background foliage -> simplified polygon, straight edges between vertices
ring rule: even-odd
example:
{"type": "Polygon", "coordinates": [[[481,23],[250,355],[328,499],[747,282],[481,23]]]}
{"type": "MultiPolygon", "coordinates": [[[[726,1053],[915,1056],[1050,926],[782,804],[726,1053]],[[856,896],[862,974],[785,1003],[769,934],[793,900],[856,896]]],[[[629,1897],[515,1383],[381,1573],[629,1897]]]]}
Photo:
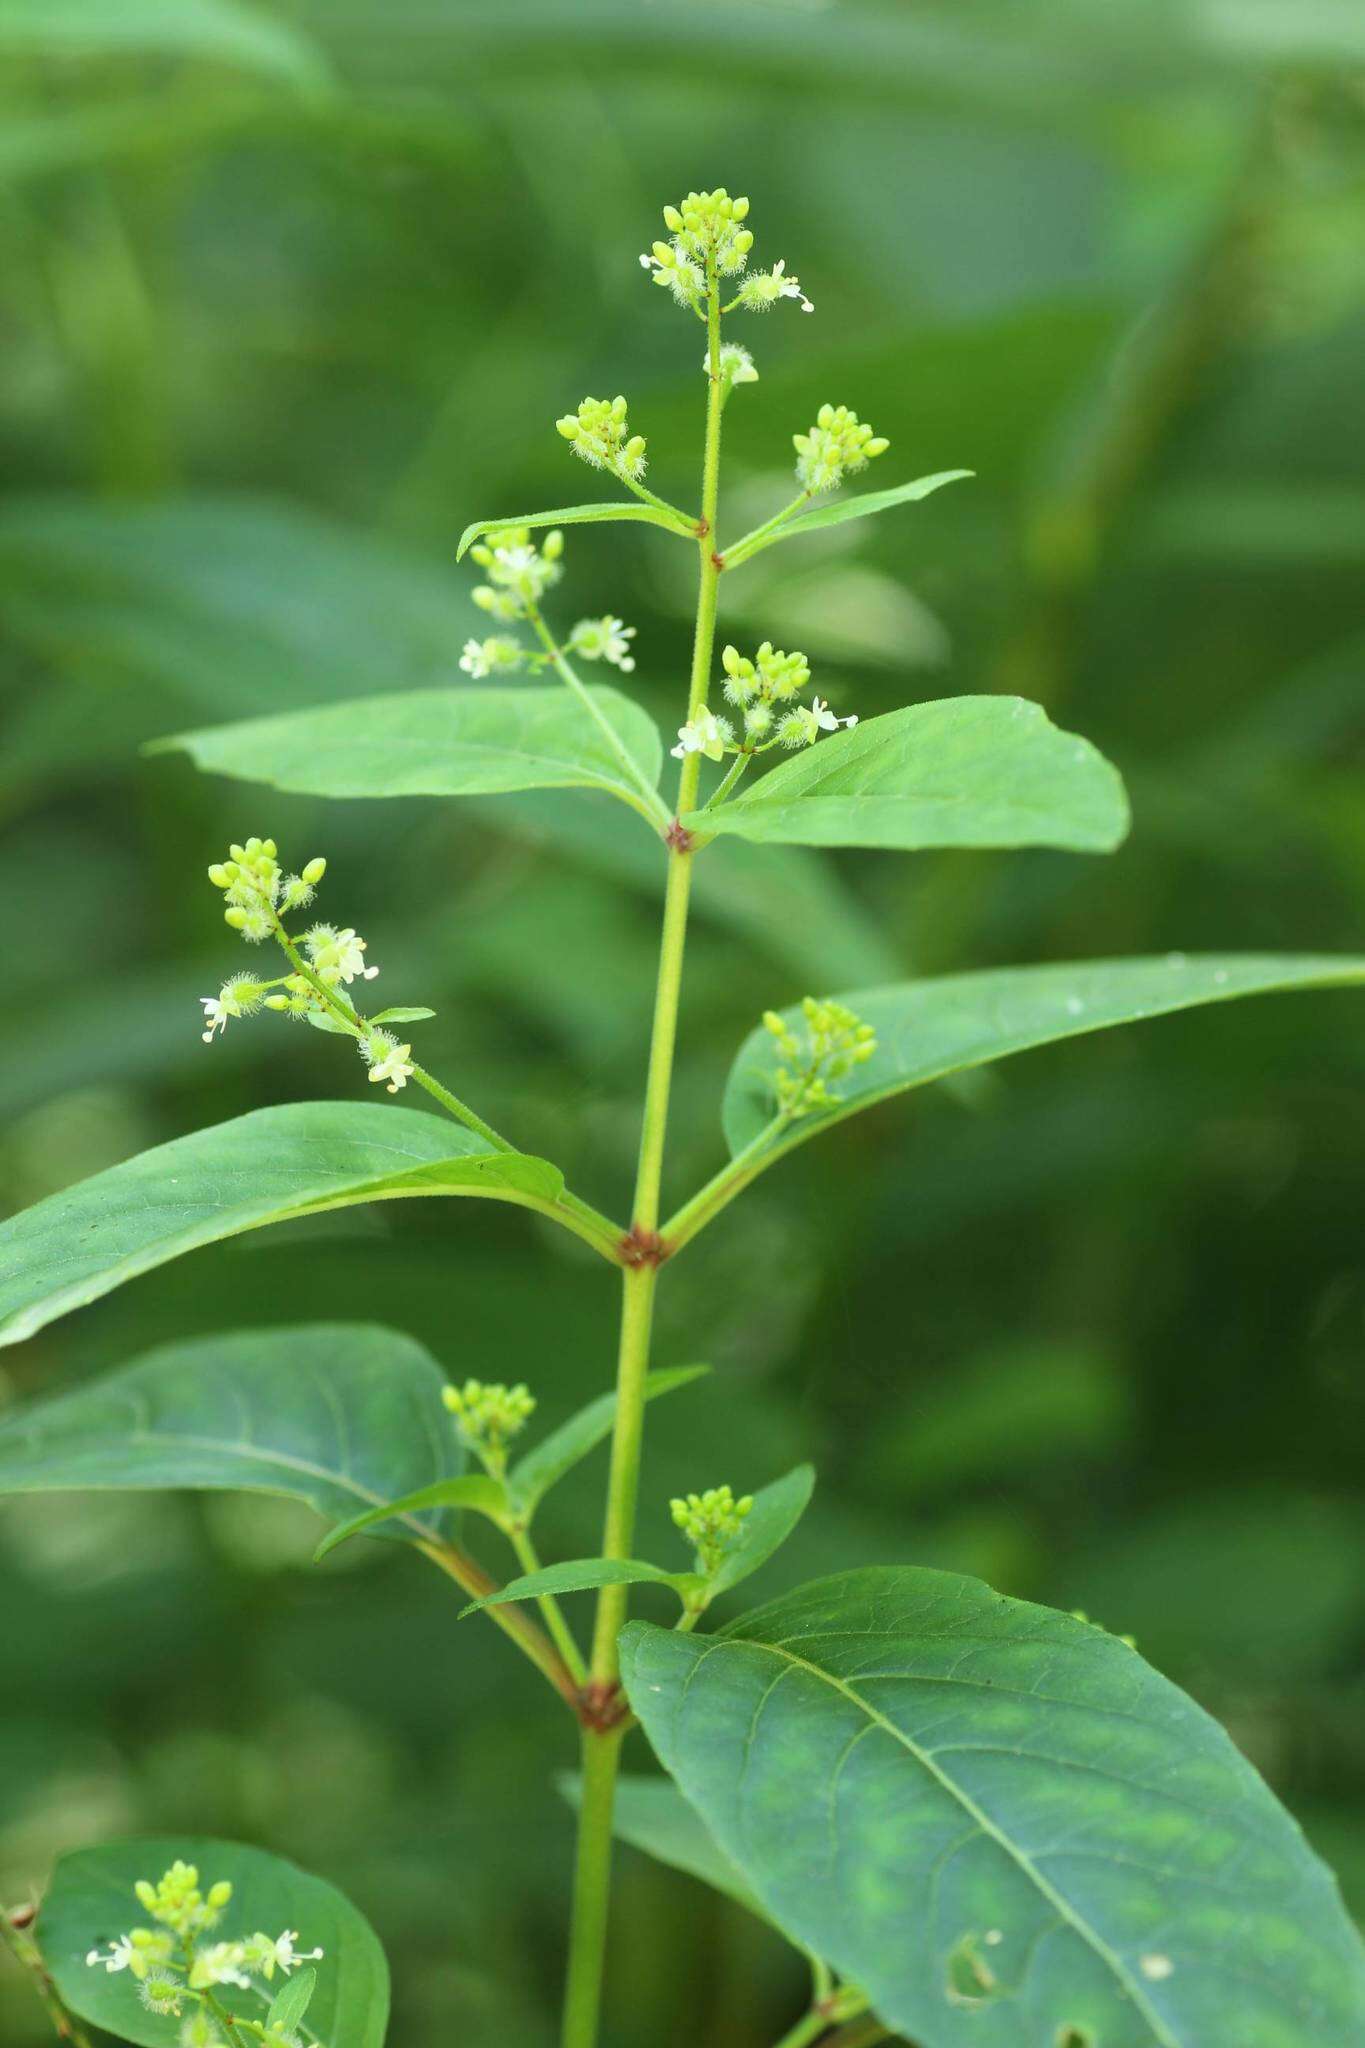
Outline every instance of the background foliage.
{"type": "MultiPolygon", "coordinates": [[[[164,730],[447,679],[476,614],[452,549],[469,518],[581,496],[551,421],[586,392],[626,390],[668,496],[694,495],[702,350],[635,267],[664,199],[717,180],[751,193],[766,247],[799,271],[818,313],[752,325],[762,381],[728,417],[731,508],[761,516],[817,403],[846,400],[891,437],[909,475],[966,463],[979,479],[900,514],[772,553],[721,596],[723,629],[805,646],[837,707],[879,712],[919,696],[1017,689],[1099,744],[1128,775],[1138,824],[1120,855],[814,855],[719,844],[709,856],[690,957],[670,1178],[679,1197],[720,1160],[718,1093],[733,1050],[764,1004],[927,970],[1171,949],[1358,950],[1365,877],[1360,351],[1365,334],[1365,29],[1347,0],[1075,0],[1023,12],[1003,0],[642,6],[622,0],[280,0],[0,0],[0,625],[4,688],[0,1201],[14,1208],[146,1145],[262,1103],[359,1092],[348,1048],[263,1018],[204,1048],[194,1000],[237,964],[202,868],[248,830],[330,858],[329,901],[369,935],[386,1002],[431,1001],[421,1057],[610,1209],[629,1188],[660,873],[634,823],[592,797],[338,805],[243,791],[137,749],[164,730]]],[[[754,1487],[813,1455],[823,1480],[803,1529],[756,1590],[866,1560],[940,1563],[1102,1618],[1225,1719],[1365,1905],[1362,1043],[1357,1003],[1329,992],[1206,1012],[1047,1051],[846,1124],[769,1176],[664,1286],[660,1364],[710,1358],[720,1379],[677,1396],[648,1456],[643,1547],[672,1558],[664,1496],[723,1478],[754,1487]]],[[[0,1520],[0,1896],[17,1898],[66,1846],[131,1829],[217,1833],[271,1845],[342,1885],[380,1929],[395,1968],[395,2039],[548,2042],[561,1953],[571,1818],[547,1787],[571,1734],[483,1624],[456,1625],[448,1588],[399,1546],[352,1544],[314,1571],[315,1519],[291,1502],[94,1495],[7,1502],[0,1520]]],[[[608,1382],[614,1293],[589,1257],[521,1214],[414,1202],[299,1224],[195,1254],[8,1354],[3,1398],[48,1391],[170,1339],[304,1318],[383,1320],[422,1339],[451,1373],[532,1379],[550,1421],[608,1382]]],[[[689,2031],[724,2048],[767,2042],[802,1996],[781,1945],[744,1913],[631,1852],[611,2001],[623,2044],[689,2031]]],[[[691,559],[646,528],[571,534],[569,614],[610,607],[639,625],[639,691],[667,720],[680,696],[691,559]]],[[[586,1472],[546,1508],[545,1547],[591,1548],[594,1488],[586,1472]]],[[[0,2035],[29,2048],[43,2021],[11,1974],[0,1979],[0,2035]]]]}

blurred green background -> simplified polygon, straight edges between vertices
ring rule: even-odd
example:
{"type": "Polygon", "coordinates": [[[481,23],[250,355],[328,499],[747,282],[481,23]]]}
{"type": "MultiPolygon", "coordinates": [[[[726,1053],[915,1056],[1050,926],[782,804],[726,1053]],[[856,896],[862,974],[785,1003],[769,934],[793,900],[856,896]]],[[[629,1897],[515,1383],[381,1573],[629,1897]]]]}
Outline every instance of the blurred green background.
{"type": "MultiPolygon", "coordinates": [[[[1018,689],[1100,744],[1130,779],[1137,828],[1119,856],[707,856],[690,954],[669,1179],[679,1197],[719,1162],[718,1089],[733,1050],[763,1005],[928,970],[1182,948],[1360,950],[1364,892],[1365,22],[1352,0],[846,0],[296,0],[0,0],[0,679],[4,703],[0,1206],[20,1206],[143,1146],[266,1102],[362,1091],[345,1047],[265,1017],[204,1048],[195,1000],[239,964],[202,870],[249,830],[329,860],[327,911],[367,933],[387,1001],[433,1003],[421,1056],[476,1105],[616,1212],[628,1201],[661,869],[636,821],[591,798],[326,806],[206,780],[138,748],[167,729],[448,680],[477,614],[453,542],[469,518],[593,495],[551,424],[586,393],[626,392],[665,495],[694,498],[703,396],[699,332],[637,268],[666,201],[713,182],[750,193],[761,260],[785,257],[817,304],[738,323],[762,373],[728,413],[729,531],[784,500],[792,434],[827,400],[852,404],[894,443],[877,482],[963,464],[979,474],[926,505],[771,552],[721,595],[726,635],[805,647],[835,707],[873,713],[924,695],[1018,689]]],[[[965,1092],[932,1091],[854,1121],[772,1173],[665,1281],[657,1358],[717,1368],[657,1419],[644,1483],[645,1554],[673,1555],[664,1497],[681,1486],[761,1484],[807,1454],[823,1473],[815,1510],[758,1591],[857,1561],[938,1563],[1104,1620],[1225,1719],[1365,1905],[1365,1250],[1365,1010],[1327,992],[1203,1012],[1012,1061],[965,1092]]],[[[411,1554],[360,1544],[315,1572],[310,1516],[251,1498],[83,1497],[0,1507],[0,1896],[13,1902],[66,1846],[138,1828],[226,1833],[283,1850],[351,1891],[394,1962],[396,2043],[549,2043],[563,1941],[571,1826],[548,1781],[572,1756],[571,1732],[509,1651],[411,1554]]],[[[550,1421],[609,1383],[615,1290],[579,1247],[493,1205],[402,1204],[241,1239],[154,1274],[6,1357],[0,1400],[39,1396],[172,1336],[320,1316],[383,1319],[425,1340],[452,1374],[530,1379],[550,1421]]],[[[697,1887],[623,1850],[610,2040],[762,2048],[799,2009],[802,1973],[770,1935],[697,1887]]],[[[560,621],[610,608],[638,626],[639,693],[676,725],[692,595],[689,555],[643,527],[571,533],[560,621]]],[[[545,1546],[567,1556],[593,1544],[599,1470],[553,1500],[545,1546]]],[[[42,2015],[0,1972],[0,2036],[36,2048],[42,2015]]]]}

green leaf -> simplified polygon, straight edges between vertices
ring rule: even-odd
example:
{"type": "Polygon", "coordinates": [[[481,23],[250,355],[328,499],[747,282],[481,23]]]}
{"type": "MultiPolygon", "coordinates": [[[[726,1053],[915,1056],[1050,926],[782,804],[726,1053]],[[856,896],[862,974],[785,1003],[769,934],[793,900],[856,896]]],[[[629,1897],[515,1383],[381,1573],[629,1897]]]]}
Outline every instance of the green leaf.
{"type": "MultiPolygon", "coordinates": [[[[503,1526],[509,1506],[505,1488],[494,1478],[480,1473],[461,1476],[443,1478],[397,1497],[386,1498],[378,1505],[339,1524],[327,1533],[314,1552],[315,1563],[353,1536],[373,1529],[377,1534],[387,1522],[398,1517],[410,1525],[413,1518],[434,1508],[473,1509],[503,1526]]],[[[442,1410],[449,1435],[455,1436],[442,1410]]]]}
{"type": "MultiPolygon", "coordinates": [[[[763,1908],[731,1860],[722,1852],[703,1820],[668,1777],[624,1774],[618,1778],[613,1813],[613,1835],[669,1867],[696,1878],[766,1920],[763,1908]]],[[[563,1772],[556,1777],[557,1788],[575,1811],[581,1806],[581,1779],[577,1773],[563,1772]]]]}
{"type": "Polygon", "coordinates": [[[0,1226],[0,1343],[16,1343],[58,1317],[99,1298],[121,1283],[202,1245],[282,1220],[373,1200],[422,1195],[475,1194],[553,1211],[564,1184],[558,1170],[543,1160],[499,1151],[461,1126],[414,1110],[369,1103],[315,1102],[266,1108],[164,1144],[44,1200],[0,1226]]]}
{"type": "Polygon", "coordinates": [[[931,474],[891,489],[835,500],[794,516],[772,532],[759,538],[746,536],[725,551],[727,566],[735,566],[771,545],[795,535],[871,516],[902,504],[920,501],[950,482],[973,477],[974,471],[960,469],[931,474]]]}
{"type": "MultiPolygon", "coordinates": [[[[0,1494],[92,1489],[226,1489],[268,1493],[302,1500],[326,1517],[353,1516],[357,1508],[458,1481],[464,1454],[441,1401],[444,1374],[423,1347],[399,1332],[372,1325],[318,1323],[284,1329],[234,1332],[160,1347],[122,1369],[53,1399],[9,1414],[0,1428],[0,1494]]],[[[385,1535],[420,1541],[441,1533],[445,1517],[417,1510],[445,1503],[422,1501],[385,1535]]]]}
{"type": "Polygon", "coordinates": [[[299,1970],[295,1975],[287,1980],[270,2004],[267,2016],[267,2025],[291,2034],[300,2026],[309,2008],[317,1983],[317,1970],[311,1966],[299,1970]]]}
{"type": "MultiPolygon", "coordinates": [[[[478,795],[535,788],[587,787],[608,791],[638,806],[639,795],[591,717],[565,686],[478,687],[393,694],[180,734],[154,743],[151,751],[184,750],[202,771],[269,785],[293,793],[339,798],[478,795]]],[[[663,743],[650,715],[614,689],[594,686],[590,694],[651,788],[658,783],[663,743]]]]}
{"type": "MultiPolygon", "coordinates": [[[[618,1395],[613,1391],[590,1402],[533,1448],[512,1468],[507,1485],[521,1512],[529,1518],[545,1493],[610,1434],[615,1422],[618,1395]]],[[[706,1365],[695,1365],[652,1372],[646,1378],[644,1391],[646,1402],[688,1384],[711,1371],[706,1365]]]]}
{"type": "MultiPolygon", "coordinates": [[[[1171,954],[1163,957],[1000,969],[941,977],[852,993],[841,999],[877,1031],[877,1048],[871,1060],[834,1084],[841,1101],[778,1129],[759,1155],[766,1164],[829,1125],[896,1093],[1021,1051],[1114,1026],[1256,993],[1365,983],[1365,958],[1347,956],[1203,955],[1171,954]]],[[[761,1025],[747,1038],[730,1072],[723,1105],[724,1129],[733,1154],[760,1137],[774,1117],[773,1040],[761,1025]]],[[[802,1022],[798,1006],[783,1013],[796,1029],[802,1022]]]]}
{"type": "Polygon", "coordinates": [[[478,520],[466,526],[457,548],[456,561],[462,559],[468,548],[483,534],[518,527],[534,528],[553,527],[584,523],[633,522],[652,523],[692,539],[696,539],[696,527],[638,499],[629,501],[587,504],[528,514],[509,515],[503,518],[478,520]]]}
{"type": "Polygon", "coordinates": [[[123,0],[112,9],[104,0],[0,0],[0,55],[101,60],[132,54],[166,56],[229,64],[281,78],[314,91],[326,84],[327,72],[319,50],[299,32],[262,11],[226,0],[123,0]]]}
{"type": "Polygon", "coordinates": [[[369,1021],[373,1024],[404,1023],[430,1020],[438,1014],[431,1008],[422,1006],[396,1007],[385,1009],[372,1016],[369,1021]]]}
{"type": "MultiPolygon", "coordinates": [[[[178,1858],[196,1865],[203,1887],[226,1879],[234,1893],[213,1939],[296,1930],[301,1948],[324,1950],[304,2037],[332,2048],[383,2048],[389,2008],[389,1977],[382,1948],[367,1922],[337,1889],[277,1856],[239,1844],[179,1835],[112,1842],[61,1857],[34,1927],[39,1947],[63,2003],[84,2020],[141,2048],[177,2048],[182,2020],[146,2011],[130,1971],[113,1974],[85,1963],[88,1952],[147,1920],[133,1893],[137,1879],[157,1880],[178,1858]]],[[[214,1993],[233,2014],[262,2021],[272,2001],[269,1987],[246,1991],[223,1985],[214,1993]]]]}
{"type": "Polygon", "coordinates": [[[693,1573],[670,1573],[640,1560],[595,1558],[558,1563],[511,1580],[495,1593],[469,1604],[461,1612],[461,1620],[483,1608],[529,1599],[618,1585],[648,1582],[669,1586],[682,1597],[702,1584],[693,1573]]]}
{"type": "Polygon", "coordinates": [[[717,1570],[706,1583],[712,1597],[732,1588],[759,1570],[789,1537],[809,1503],[815,1483],[814,1467],[805,1463],[758,1492],[744,1524],[742,1537],[724,1556],[717,1570]]]}
{"type": "Polygon", "coordinates": [[[705,1640],[633,1622],[620,1638],[627,1693],[660,1757],[775,1921],[865,1989],[879,2018],[927,2048],[1048,2048],[1061,2041],[1110,2048],[1281,2048],[1358,2039],[1365,2028],[1365,1953],[1327,1870],[1220,1727],[1118,1639],[1071,1617],[997,1595],[978,1581],[924,1569],[863,1569],[815,1582],[705,1640]]]}
{"type": "Polygon", "coordinates": [[[1122,841],[1130,823],[1120,775],[1087,741],[1053,726],[1040,707],[1014,697],[968,696],[906,707],[833,734],[764,775],[758,783],[713,811],[690,811],[682,822],[693,830],[778,843],[891,848],[1048,846],[1088,852],[1110,851],[1122,841]]]}

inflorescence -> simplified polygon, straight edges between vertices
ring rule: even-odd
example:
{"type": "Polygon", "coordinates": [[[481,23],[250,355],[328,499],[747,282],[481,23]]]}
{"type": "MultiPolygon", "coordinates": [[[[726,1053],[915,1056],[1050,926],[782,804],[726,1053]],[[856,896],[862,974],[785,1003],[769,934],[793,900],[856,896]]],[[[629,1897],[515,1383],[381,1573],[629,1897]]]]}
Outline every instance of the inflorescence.
{"type": "Polygon", "coordinates": [[[215,996],[201,996],[206,1044],[225,1031],[230,1020],[247,1017],[262,1008],[354,1035],[372,1083],[384,1083],[391,1094],[399,1092],[414,1072],[410,1046],[382,1028],[387,1011],[368,1023],[356,1010],[348,991],[354,983],[373,981],[380,970],[367,962],[367,943],[354,928],[319,922],[294,937],[284,927],[288,912],[309,905],[327,869],[324,858],[311,859],[297,875],[284,873],[275,840],[252,837],[244,845],[232,844],[226,861],[209,866],[208,879],[225,897],[225,922],[251,944],[273,935],[289,962],[289,972],[264,979],[242,971],[227,978],[215,996]]]}
{"type": "Polygon", "coordinates": [[[700,1494],[694,1493],[669,1501],[672,1521],[695,1551],[697,1572],[710,1578],[728,1552],[732,1551],[744,1535],[746,1521],[754,1505],[753,1496],[747,1495],[736,1500],[729,1485],[723,1485],[700,1494]]]}
{"type": "MultiPolygon", "coordinates": [[[[640,264],[652,274],[653,281],[671,290],[678,302],[704,319],[711,281],[745,272],[755,236],[745,223],[750,209],[747,197],[731,198],[723,187],[708,193],[689,193],[679,207],[665,206],[662,216],[672,239],[655,241],[650,252],[640,255],[640,264]]],[[[806,312],[814,309],[795,276],[788,276],[781,260],[769,271],[747,274],[726,311],[738,306],[761,311],[787,297],[797,300],[806,312]]]]}
{"type": "Polygon", "coordinates": [[[828,1085],[870,1059],[877,1050],[876,1029],[860,1020],[854,1011],[832,999],[819,1000],[808,995],[800,1005],[805,1028],[795,1028],[777,1012],[766,1011],[762,1021],[774,1040],[779,1062],[773,1076],[779,1118],[790,1120],[819,1109],[830,1108],[843,1099],[828,1085]]]}
{"type": "MultiPolygon", "coordinates": [[[[539,621],[541,598],[562,576],[563,534],[552,528],[537,546],[527,527],[509,527],[492,531],[469,551],[488,579],[471,593],[478,607],[503,623],[539,621]]],[[[459,668],[475,680],[524,670],[536,674],[555,663],[559,650],[526,646],[508,634],[496,634],[482,640],[467,639],[459,659],[459,668]]],[[[601,661],[627,674],[636,667],[630,644],[637,630],[611,614],[577,621],[565,642],[566,650],[587,661],[601,661]]]]}
{"type": "MultiPolygon", "coordinates": [[[[233,1885],[223,1880],[201,1892],[198,1868],[177,1860],[155,1885],[143,1878],[133,1887],[137,1900],[156,1927],[139,1926],[86,1954],[86,1964],[113,1974],[127,1970],[138,1983],[142,2003],[151,2013],[179,2017],[187,2004],[192,2008],[181,2031],[182,2048],[226,2048],[227,2036],[213,2010],[220,1987],[252,1990],[271,1983],[277,1972],[286,1978],[300,1965],[322,1959],[322,1948],[300,1951],[298,1931],[285,1929],[275,1938],[261,1931],[235,1940],[205,1941],[217,1928],[233,1896],[233,1885]]],[[[249,2033],[272,2048],[297,2048],[296,2038],[233,2014],[232,2029],[249,2033]]]]}
{"type": "Polygon", "coordinates": [[[733,721],[703,707],[678,730],[678,744],[671,750],[676,759],[695,752],[717,762],[728,754],[751,757],[777,746],[796,750],[813,744],[822,731],[831,732],[858,724],[856,713],[839,719],[818,695],[808,707],[791,701],[810,680],[810,665],[800,651],[789,654],[764,641],[751,660],[742,656],[732,644],[722,650],[726,698],[741,713],[742,735],[737,738],[733,721]]]}
{"type": "Polygon", "coordinates": [[[442,1391],[443,1404],[456,1419],[457,1432],[463,1444],[477,1455],[487,1470],[498,1478],[505,1472],[507,1445],[525,1426],[537,1405],[525,1384],[485,1383],[470,1377],[461,1388],[446,1386],[442,1391]]]}

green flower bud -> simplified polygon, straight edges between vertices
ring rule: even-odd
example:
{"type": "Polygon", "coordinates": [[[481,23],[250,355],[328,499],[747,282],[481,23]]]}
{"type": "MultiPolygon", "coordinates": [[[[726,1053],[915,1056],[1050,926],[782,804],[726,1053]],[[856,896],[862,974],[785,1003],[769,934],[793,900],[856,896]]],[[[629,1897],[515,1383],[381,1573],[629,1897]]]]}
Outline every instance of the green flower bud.
{"type": "Polygon", "coordinates": [[[213,863],[207,870],[208,878],[213,885],[220,889],[226,889],[230,884],[233,877],[222,863],[213,863]]]}
{"type": "Polygon", "coordinates": [[[326,871],[327,864],[324,857],[315,857],[306,864],[302,871],[302,879],[311,886],[315,886],[321,882],[326,871]]]}
{"type": "Polygon", "coordinates": [[[244,929],[248,922],[248,912],[240,906],[235,905],[229,907],[224,913],[225,922],[235,930],[240,931],[244,929]]]}

